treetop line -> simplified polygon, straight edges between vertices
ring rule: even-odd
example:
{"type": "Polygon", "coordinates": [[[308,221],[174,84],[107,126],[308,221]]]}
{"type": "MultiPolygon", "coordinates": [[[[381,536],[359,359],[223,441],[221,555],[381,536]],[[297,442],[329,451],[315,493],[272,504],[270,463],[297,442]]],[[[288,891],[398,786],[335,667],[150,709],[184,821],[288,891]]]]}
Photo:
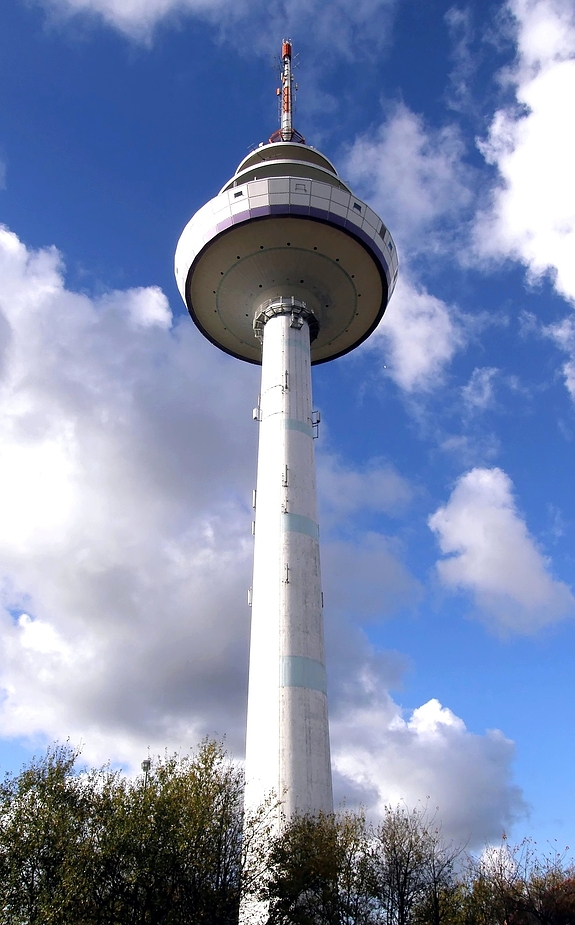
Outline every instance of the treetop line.
{"type": "Polygon", "coordinates": [[[575,869],[570,858],[556,849],[541,855],[532,841],[490,848],[479,858],[467,855],[463,847],[445,841],[435,819],[424,806],[411,812],[406,806],[387,807],[379,823],[371,823],[359,812],[293,816],[279,832],[274,825],[276,807],[268,803],[243,818],[243,772],[215,742],[204,741],[194,754],[152,760],[147,773],[133,780],[110,768],[78,769],[78,751],[58,745],[14,775],[7,775],[0,787],[0,925],[237,925],[241,893],[266,906],[267,925],[572,925],[575,920],[575,869]]]}

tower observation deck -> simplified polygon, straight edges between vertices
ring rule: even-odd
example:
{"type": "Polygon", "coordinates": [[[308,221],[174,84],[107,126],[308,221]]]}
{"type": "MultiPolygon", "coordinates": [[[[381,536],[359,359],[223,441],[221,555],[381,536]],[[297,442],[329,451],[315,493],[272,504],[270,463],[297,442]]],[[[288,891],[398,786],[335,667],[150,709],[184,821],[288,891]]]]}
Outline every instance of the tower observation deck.
{"type": "Polygon", "coordinates": [[[262,365],[261,397],[255,414],[259,428],[251,634],[246,753],[246,806],[255,807],[272,794],[281,801],[283,814],[329,812],[333,810],[323,635],[323,596],[321,590],[310,367],[349,353],[369,336],[381,320],[397,279],[397,257],[392,237],[380,218],[348,188],[329,159],[307,143],[292,125],[291,43],[282,45],[281,127],[270,139],[246,156],[221,191],[195,214],[182,232],[175,255],[175,273],[180,292],[196,326],[212,343],[236,358],[262,365]]]}

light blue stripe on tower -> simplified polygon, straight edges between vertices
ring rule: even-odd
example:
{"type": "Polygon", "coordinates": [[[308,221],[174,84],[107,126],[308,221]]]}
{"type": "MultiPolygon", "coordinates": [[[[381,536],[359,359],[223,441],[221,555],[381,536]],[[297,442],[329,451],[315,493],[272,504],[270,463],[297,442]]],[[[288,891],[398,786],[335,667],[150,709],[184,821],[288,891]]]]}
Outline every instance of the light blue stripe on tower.
{"type": "Polygon", "coordinates": [[[308,356],[310,351],[309,342],[307,344],[305,341],[298,338],[290,337],[288,342],[290,348],[295,348],[306,353],[308,356]]]}
{"type": "Polygon", "coordinates": [[[317,523],[310,518],[306,516],[294,513],[282,513],[282,527],[284,532],[295,532],[304,534],[309,536],[319,542],[319,528],[317,523]]]}
{"type": "Polygon", "coordinates": [[[327,690],[325,666],[316,659],[300,656],[281,656],[280,661],[280,687],[300,687],[319,691],[326,694],[327,690]]]}
{"type": "Polygon", "coordinates": [[[285,418],[285,428],[301,432],[305,434],[311,438],[313,438],[313,431],[311,425],[297,419],[285,418]]]}

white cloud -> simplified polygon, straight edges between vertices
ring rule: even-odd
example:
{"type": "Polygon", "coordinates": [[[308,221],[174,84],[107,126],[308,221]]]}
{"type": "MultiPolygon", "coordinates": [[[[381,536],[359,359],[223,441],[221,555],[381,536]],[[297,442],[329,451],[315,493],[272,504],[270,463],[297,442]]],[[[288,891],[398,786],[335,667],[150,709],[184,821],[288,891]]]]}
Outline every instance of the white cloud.
{"type": "Polygon", "coordinates": [[[366,621],[380,620],[405,607],[413,607],[420,596],[420,586],[402,564],[397,543],[378,533],[368,532],[353,541],[332,540],[322,544],[322,560],[325,588],[325,600],[330,614],[344,614],[346,618],[358,623],[366,621]]]}
{"type": "Polygon", "coordinates": [[[188,746],[205,733],[230,733],[230,747],[242,747],[243,699],[236,696],[246,681],[248,615],[245,599],[252,567],[247,500],[252,482],[256,435],[250,412],[257,372],[222,355],[197,334],[187,317],[173,326],[166,298],[157,288],[129,290],[93,300],[65,289],[58,253],[53,249],[31,252],[7,229],[0,230],[0,599],[0,683],[5,692],[0,708],[1,734],[84,738],[88,760],[111,756],[128,760],[148,744],[188,746]]]}
{"type": "Polygon", "coordinates": [[[336,792],[347,793],[348,805],[354,801],[366,807],[370,814],[380,815],[386,804],[428,805],[432,814],[436,812],[444,835],[472,848],[496,838],[527,810],[520,791],[512,782],[511,764],[514,754],[514,745],[497,730],[489,730],[483,735],[472,734],[461,719],[432,699],[406,717],[371,673],[364,673],[347,692],[348,703],[335,718],[333,724],[333,751],[336,774],[336,792]]]}
{"type": "Polygon", "coordinates": [[[449,84],[448,105],[455,111],[473,110],[474,106],[469,86],[477,66],[471,48],[474,38],[474,34],[471,11],[469,7],[459,8],[454,6],[447,11],[444,17],[449,31],[452,47],[450,56],[453,62],[453,69],[449,76],[449,84]]]}
{"type": "Polygon", "coordinates": [[[413,498],[413,490],[409,483],[390,465],[378,460],[371,460],[362,470],[346,466],[337,456],[319,453],[317,458],[318,486],[322,511],[322,524],[324,528],[347,518],[354,513],[364,510],[396,514],[404,510],[413,498]]]}
{"type": "Polygon", "coordinates": [[[408,265],[417,255],[434,253],[445,248],[454,218],[460,217],[471,202],[468,171],[462,164],[463,147],[457,131],[452,125],[436,131],[428,128],[422,118],[400,103],[377,129],[357,138],[347,155],[343,171],[358,194],[368,201],[389,227],[397,243],[400,260],[400,273],[395,291],[381,324],[364,349],[380,349],[388,373],[401,388],[408,392],[429,390],[442,383],[444,371],[455,353],[466,341],[462,314],[430,293],[413,279],[408,265]]]}
{"type": "Polygon", "coordinates": [[[484,410],[490,405],[493,399],[494,389],[494,379],[498,373],[497,368],[487,367],[474,369],[469,381],[462,389],[463,398],[466,405],[470,408],[478,410],[484,410]]]}
{"type": "Polygon", "coordinates": [[[407,716],[389,694],[389,688],[400,686],[406,660],[399,653],[375,651],[360,627],[416,606],[422,589],[401,563],[401,550],[397,543],[379,534],[367,533],[359,542],[329,541],[322,544],[322,559],[328,618],[326,631],[335,799],[350,807],[361,806],[374,818],[380,817],[386,805],[403,803],[409,807],[429,805],[431,814],[436,812],[445,836],[475,847],[497,837],[527,810],[519,788],[513,784],[512,765],[515,746],[496,729],[480,735],[470,733],[461,719],[432,699],[407,716]]]}
{"type": "MultiPolygon", "coordinates": [[[[187,745],[205,733],[227,734],[230,747],[239,752],[243,736],[248,625],[246,590],[250,583],[251,549],[249,497],[255,471],[256,431],[250,413],[257,387],[257,370],[222,355],[200,337],[186,317],[173,324],[165,298],[158,289],[134,289],[93,300],[65,289],[59,254],[53,249],[31,252],[7,229],[0,231],[0,618],[0,685],[5,692],[0,708],[0,734],[84,739],[87,759],[133,759],[148,745],[187,745]]],[[[334,623],[345,624],[350,637],[331,640],[335,678],[355,645],[348,610],[358,621],[377,619],[418,599],[419,586],[401,564],[397,543],[377,534],[324,543],[324,584],[334,623]],[[351,569],[350,582],[342,584],[342,574],[351,569]],[[335,650],[345,647],[343,661],[335,650]]],[[[332,456],[320,461],[321,488],[331,524],[342,524],[359,511],[400,511],[411,501],[412,488],[389,466],[375,460],[358,473],[332,456]]],[[[356,661],[368,657],[361,642],[356,643],[356,661]]]]}
{"type": "Polygon", "coordinates": [[[434,251],[442,246],[441,224],[444,219],[457,217],[471,202],[468,171],[462,163],[463,146],[456,128],[452,125],[438,130],[427,128],[422,118],[400,103],[388,119],[370,133],[357,138],[347,156],[344,173],[358,193],[368,200],[391,230],[402,256],[424,251],[434,251]]]}
{"type": "MultiPolygon", "coordinates": [[[[157,24],[164,19],[186,14],[200,16],[204,18],[216,17],[227,11],[232,16],[228,0],[40,0],[51,11],[66,15],[85,13],[96,15],[109,25],[130,37],[139,41],[149,41],[157,24]]],[[[242,9],[243,4],[239,3],[238,8],[242,9]]]]}
{"type": "Polygon", "coordinates": [[[39,0],[51,10],[66,15],[86,13],[98,16],[106,23],[133,39],[149,42],[157,25],[165,20],[194,16],[211,23],[229,38],[249,37],[251,47],[260,51],[275,48],[281,35],[301,36],[304,43],[307,36],[312,35],[316,47],[323,46],[345,57],[354,57],[381,47],[388,39],[390,14],[395,5],[395,0],[359,0],[353,4],[345,0],[334,0],[328,5],[315,1],[294,0],[287,5],[279,0],[176,0],[39,0]],[[241,27],[247,27],[248,32],[244,33],[241,27]]]}
{"type": "Polygon", "coordinates": [[[475,468],[459,479],[447,504],[436,511],[429,519],[429,526],[436,533],[442,553],[449,557],[438,562],[437,567],[440,579],[446,586],[470,591],[474,596],[481,618],[502,632],[531,633],[573,612],[575,602],[567,585],[552,578],[547,560],[542,555],[515,506],[512,482],[500,468],[485,469],[475,468]]]}
{"type": "Polygon", "coordinates": [[[459,466],[468,467],[482,465],[495,459],[501,451],[500,439],[493,433],[482,434],[478,433],[458,434],[447,435],[440,443],[440,449],[456,457],[459,466]]]}
{"type": "Polygon", "coordinates": [[[574,403],[575,401],[575,319],[568,317],[555,324],[551,325],[544,329],[544,332],[554,340],[561,350],[568,354],[569,358],[563,367],[563,372],[566,386],[574,403]]]}
{"type": "MultiPolygon", "coordinates": [[[[53,249],[31,252],[5,228],[0,235],[0,736],[82,740],[87,761],[117,760],[136,767],[147,750],[190,746],[202,735],[225,734],[232,753],[241,753],[245,715],[248,619],[246,595],[251,569],[250,511],[246,502],[253,480],[256,434],[250,412],[258,372],[221,354],[199,336],[187,318],[172,324],[162,292],[142,288],[94,300],[65,289],[59,254],[53,249]]],[[[446,830],[485,837],[507,823],[521,802],[508,780],[512,746],[497,732],[473,737],[449,711],[427,704],[406,721],[383,688],[399,678],[401,657],[373,652],[358,624],[418,603],[419,586],[402,564],[398,543],[373,532],[360,539],[328,541],[323,549],[326,601],[331,613],[327,635],[336,768],[347,795],[371,799],[372,808],[400,797],[410,803],[429,794],[440,807],[446,830]]],[[[396,510],[410,501],[411,489],[389,466],[375,462],[366,468],[366,481],[332,457],[323,462],[332,514],[341,521],[360,510],[396,510]],[[344,504],[334,500],[338,490],[349,495],[344,504]]]]}
{"type": "Polygon", "coordinates": [[[165,328],[171,328],[172,316],[168,301],[166,297],[159,287],[152,286],[145,288],[136,288],[125,291],[116,291],[104,297],[101,301],[101,305],[108,309],[116,308],[123,312],[127,312],[133,326],[151,327],[156,325],[165,328]]]}
{"type": "Polygon", "coordinates": [[[510,0],[509,7],[516,24],[517,58],[514,68],[504,74],[504,78],[514,90],[515,103],[495,112],[487,139],[479,144],[486,161],[496,167],[500,179],[490,204],[479,216],[475,232],[476,248],[482,256],[509,257],[521,261],[527,268],[531,280],[550,274],[558,293],[575,303],[575,185],[573,181],[573,165],[575,161],[575,128],[571,115],[575,99],[575,12],[571,0],[510,0]]]}
{"type": "Polygon", "coordinates": [[[395,291],[381,323],[363,349],[380,351],[389,376],[406,392],[428,391],[442,384],[446,368],[457,350],[467,342],[465,329],[455,309],[400,274],[395,291]]]}

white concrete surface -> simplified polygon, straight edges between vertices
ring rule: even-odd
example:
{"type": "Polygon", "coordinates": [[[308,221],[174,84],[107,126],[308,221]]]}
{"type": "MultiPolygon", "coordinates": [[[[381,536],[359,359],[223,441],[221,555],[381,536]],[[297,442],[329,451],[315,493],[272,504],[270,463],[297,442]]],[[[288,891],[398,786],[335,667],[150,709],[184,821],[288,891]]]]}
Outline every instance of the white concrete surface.
{"type": "Polygon", "coordinates": [[[283,314],[270,318],[264,326],[255,527],[255,538],[246,756],[246,810],[253,810],[269,796],[281,799],[283,812],[287,818],[294,812],[330,812],[333,808],[324,656],[322,604],[314,454],[309,329],[306,320],[301,328],[290,327],[291,315],[283,314]]]}

